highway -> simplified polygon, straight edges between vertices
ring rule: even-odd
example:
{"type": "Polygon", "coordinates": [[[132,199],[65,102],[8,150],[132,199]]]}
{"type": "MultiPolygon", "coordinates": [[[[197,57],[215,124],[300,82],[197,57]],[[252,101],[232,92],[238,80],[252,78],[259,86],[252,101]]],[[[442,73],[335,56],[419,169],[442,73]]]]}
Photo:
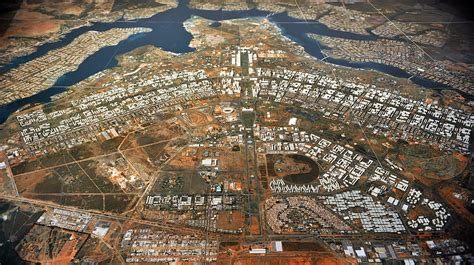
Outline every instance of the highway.
{"type": "MultiPolygon", "coordinates": [[[[206,232],[200,229],[188,227],[183,225],[177,224],[173,224],[167,223],[163,221],[151,221],[130,217],[120,215],[106,212],[102,212],[94,210],[87,210],[74,207],[70,206],[59,205],[51,202],[32,199],[22,197],[18,197],[7,195],[0,195],[0,199],[12,202],[21,203],[25,203],[37,206],[44,207],[48,207],[71,211],[90,215],[97,218],[112,219],[118,221],[127,221],[138,224],[146,225],[158,228],[163,230],[181,234],[204,235],[206,232]]],[[[208,237],[214,239],[219,235],[212,232],[208,232],[208,237]]]]}

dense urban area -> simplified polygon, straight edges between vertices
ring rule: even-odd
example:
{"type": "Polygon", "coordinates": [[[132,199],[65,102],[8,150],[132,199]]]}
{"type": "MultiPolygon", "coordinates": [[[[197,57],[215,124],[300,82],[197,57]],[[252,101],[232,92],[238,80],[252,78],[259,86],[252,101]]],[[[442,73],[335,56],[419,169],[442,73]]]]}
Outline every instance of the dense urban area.
{"type": "Polygon", "coordinates": [[[162,0],[145,4],[140,1],[92,1],[85,3],[23,3],[5,37],[0,38],[0,108],[5,120],[0,126],[0,264],[418,264],[473,264],[474,184],[472,161],[474,117],[472,53],[472,35],[465,35],[465,23],[442,24],[458,18],[427,4],[419,3],[414,8],[410,1],[258,1],[184,1],[162,0]],[[173,12],[194,12],[181,23],[169,21],[173,12]],[[172,41],[181,30],[172,30],[177,25],[183,28],[185,47],[172,41]],[[162,46],[146,41],[156,32],[162,46]],[[25,16],[38,20],[29,32],[25,16]],[[210,19],[215,12],[222,12],[221,19],[210,19]],[[86,75],[87,69],[100,69],[86,75]],[[157,21],[161,13],[165,20],[157,21]]]}

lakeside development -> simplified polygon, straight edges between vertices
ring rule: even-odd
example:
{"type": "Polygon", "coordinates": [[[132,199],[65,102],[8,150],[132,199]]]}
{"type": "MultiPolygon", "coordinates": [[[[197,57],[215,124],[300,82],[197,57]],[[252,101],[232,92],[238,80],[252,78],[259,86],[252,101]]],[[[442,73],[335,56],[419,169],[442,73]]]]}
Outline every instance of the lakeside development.
{"type": "MultiPolygon", "coordinates": [[[[60,77],[51,88],[0,107],[0,119],[6,117],[0,128],[0,263],[85,264],[320,264],[448,264],[474,261],[474,240],[467,231],[474,230],[474,192],[472,170],[474,107],[468,96],[451,89],[431,89],[419,85],[404,71],[382,62],[392,57],[402,62],[425,63],[420,54],[404,46],[395,26],[399,26],[422,41],[434,38],[428,25],[392,24],[379,20],[367,2],[349,6],[264,3],[268,9],[286,13],[271,14],[253,9],[251,1],[236,0],[235,4],[192,1],[180,1],[179,6],[146,19],[129,22],[101,23],[71,32],[48,53],[31,55],[30,63],[41,62],[35,70],[27,63],[31,76],[36,72],[48,76],[48,65],[79,65],[60,77]],[[365,43],[385,43],[388,47],[375,47],[380,61],[363,45],[361,53],[373,56],[373,61],[361,63],[323,56],[327,49],[307,34],[316,34],[320,37],[365,43]],[[325,17],[324,24],[294,19],[290,15],[304,19],[325,17]],[[98,47],[104,36],[116,46],[98,47]],[[89,56],[88,44],[99,50],[89,56]],[[74,53],[88,57],[80,63],[74,53]],[[374,37],[374,31],[391,39],[374,37]],[[56,58],[64,56],[66,64],[56,58]],[[55,54],[60,49],[68,54],[55,54]]],[[[18,64],[10,69],[16,73],[26,65],[18,64]]]]}
{"type": "MultiPolygon", "coordinates": [[[[60,77],[69,72],[76,70],[82,62],[102,48],[109,46],[115,46],[121,41],[126,39],[132,35],[151,31],[150,29],[140,28],[125,28],[121,29],[113,29],[103,32],[89,31],[81,35],[68,45],[64,47],[50,51],[45,55],[20,65],[20,66],[5,73],[0,78],[0,105],[7,104],[17,100],[31,96],[39,92],[50,88],[60,77]]],[[[108,62],[100,62],[106,64],[108,62]]]]}
{"type": "MultiPolygon", "coordinates": [[[[94,53],[89,46],[81,52],[69,54],[69,43],[48,53],[65,52],[72,64],[60,65],[67,63],[67,59],[52,67],[47,67],[48,62],[57,60],[45,56],[29,58],[26,63],[17,65],[7,65],[8,70],[0,80],[0,92],[3,96],[0,102],[0,122],[5,121],[9,115],[27,104],[33,104],[39,102],[48,102],[51,96],[64,91],[71,86],[98,72],[116,65],[113,57],[145,45],[153,45],[162,49],[179,54],[194,51],[189,45],[192,38],[183,25],[185,21],[195,15],[214,20],[219,20],[268,16],[269,20],[277,25],[284,35],[301,45],[307,53],[316,58],[333,64],[356,68],[372,69],[395,76],[409,78],[413,75],[412,81],[423,86],[433,88],[446,88],[450,86],[462,92],[466,95],[471,88],[462,72],[456,73],[455,65],[437,68],[421,66],[417,67],[406,67],[406,63],[383,62],[379,59],[375,60],[354,60],[350,57],[334,55],[337,59],[326,56],[327,51],[321,50],[319,38],[306,37],[308,35],[328,38],[339,38],[350,43],[355,42],[386,41],[383,37],[394,33],[386,29],[386,24],[381,25],[382,29],[374,32],[389,32],[377,34],[382,37],[363,33],[370,27],[378,25],[384,21],[370,22],[361,19],[358,31],[345,31],[350,23],[345,17],[349,14],[359,17],[363,17],[358,12],[331,7],[334,13],[327,14],[323,18],[336,16],[340,19],[329,18],[333,22],[322,20],[323,24],[316,21],[311,21],[307,24],[302,24],[305,18],[297,19],[292,17],[285,13],[272,13],[255,9],[234,11],[223,11],[190,9],[183,1],[176,7],[147,18],[135,20],[131,25],[139,27],[151,28],[152,32],[145,30],[140,40],[125,37],[122,44],[115,49],[96,49],[94,53]],[[176,20],[177,23],[162,23],[170,20],[176,20]],[[107,62],[97,63],[96,60],[104,60],[107,62]],[[85,60],[85,64],[76,69],[85,60]],[[350,62],[364,62],[358,64],[350,62]],[[167,39],[162,37],[167,34],[167,39]],[[89,56],[92,60],[87,60],[89,56]]],[[[87,30],[93,30],[104,31],[114,29],[128,28],[129,22],[116,21],[108,23],[99,23],[87,26],[87,30]]],[[[436,36],[427,35],[423,38],[423,42],[428,42],[432,39],[436,40],[436,36]]],[[[404,44],[400,44],[402,49],[412,49],[404,44]]],[[[82,28],[70,32],[75,36],[82,28]]],[[[68,43],[68,40],[61,40],[57,44],[68,43]]],[[[77,35],[78,40],[86,32],[77,35]]],[[[444,61],[436,64],[445,65],[444,61]]]]}
{"type": "Polygon", "coordinates": [[[412,75],[421,77],[432,80],[461,91],[471,96],[474,92],[474,77],[468,67],[448,62],[436,60],[432,57],[418,45],[403,41],[384,39],[373,41],[350,40],[325,36],[321,36],[314,34],[308,35],[329,49],[323,49],[324,54],[329,57],[348,60],[356,62],[373,62],[393,66],[406,71],[412,75]]]}

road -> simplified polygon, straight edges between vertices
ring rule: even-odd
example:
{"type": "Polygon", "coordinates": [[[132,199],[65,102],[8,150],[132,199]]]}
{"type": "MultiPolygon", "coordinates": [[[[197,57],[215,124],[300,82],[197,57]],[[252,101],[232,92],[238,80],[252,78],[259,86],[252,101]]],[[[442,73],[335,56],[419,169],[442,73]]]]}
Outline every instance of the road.
{"type": "MultiPolygon", "coordinates": [[[[0,199],[12,202],[23,203],[29,203],[27,204],[43,207],[48,207],[71,211],[90,215],[97,218],[112,219],[118,221],[127,221],[138,224],[146,225],[154,227],[161,229],[165,231],[169,231],[180,234],[204,235],[205,231],[195,228],[188,227],[183,225],[167,223],[163,221],[150,221],[137,218],[129,217],[107,212],[101,212],[93,210],[88,210],[77,208],[76,207],[59,205],[51,202],[32,199],[22,197],[18,197],[7,195],[0,195],[0,199]]],[[[208,237],[211,238],[215,238],[219,235],[217,233],[209,232],[208,237]]]]}
{"type": "Polygon", "coordinates": [[[56,165],[47,167],[43,167],[39,169],[12,175],[14,177],[31,174],[33,173],[40,172],[51,169],[53,169],[69,165],[79,164],[77,163],[93,160],[95,160],[99,158],[103,158],[108,157],[114,155],[121,154],[125,151],[129,151],[142,148],[160,144],[166,142],[168,142],[174,139],[175,138],[172,139],[162,140],[155,142],[138,146],[136,147],[132,147],[124,149],[122,149],[105,154],[93,156],[87,158],[75,160],[70,162],[63,163],[56,165]]]}

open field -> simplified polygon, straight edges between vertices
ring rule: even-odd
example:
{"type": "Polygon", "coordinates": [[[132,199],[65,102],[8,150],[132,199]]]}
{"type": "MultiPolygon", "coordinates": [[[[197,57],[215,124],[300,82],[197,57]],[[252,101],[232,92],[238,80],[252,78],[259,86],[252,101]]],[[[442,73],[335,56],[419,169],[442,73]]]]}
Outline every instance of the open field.
{"type": "Polygon", "coordinates": [[[319,173],[320,169],[316,162],[309,158],[305,156],[297,155],[289,155],[280,160],[275,163],[276,170],[278,176],[283,176],[285,180],[290,183],[300,184],[304,184],[311,183],[319,177],[319,173]]]}
{"type": "Polygon", "coordinates": [[[30,161],[26,161],[12,167],[12,171],[14,175],[22,174],[27,173],[33,171],[42,169],[46,167],[51,167],[74,162],[74,159],[66,152],[59,152],[61,153],[56,153],[44,156],[35,160],[30,161]]]}
{"type": "Polygon", "coordinates": [[[230,230],[237,230],[241,228],[243,228],[245,219],[245,217],[243,213],[238,211],[222,211],[218,213],[217,220],[217,228],[221,229],[230,230]]]}
{"type": "Polygon", "coordinates": [[[42,263],[65,264],[72,260],[78,251],[90,235],[62,229],[57,227],[51,227],[40,225],[34,225],[17,247],[17,250],[22,259],[34,263],[42,263]]]}
{"type": "Polygon", "coordinates": [[[158,123],[156,124],[150,125],[141,130],[135,131],[128,134],[124,139],[120,146],[120,150],[124,150],[139,147],[137,146],[151,145],[155,143],[159,143],[168,140],[181,136],[183,133],[182,129],[179,125],[175,124],[158,123]]]}
{"type": "Polygon", "coordinates": [[[458,214],[467,220],[474,225],[474,214],[465,207],[468,203],[470,191],[466,189],[453,185],[443,186],[443,187],[439,189],[441,195],[458,214]]]}
{"type": "Polygon", "coordinates": [[[112,250],[107,247],[99,238],[91,237],[85,242],[85,243],[79,251],[76,257],[86,259],[86,258],[100,261],[104,261],[111,256],[115,254],[112,250]]]}
{"type": "Polygon", "coordinates": [[[87,193],[100,193],[101,191],[91,179],[90,179],[77,163],[48,170],[47,169],[20,175],[15,177],[16,184],[18,189],[21,194],[26,193],[72,193],[76,192],[87,193]]]}
{"type": "Polygon", "coordinates": [[[65,264],[71,261],[75,256],[77,252],[88,238],[89,234],[84,234],[55,227],[51,227],[35,224],[17,247],[17,251],[24,261],[25,260],[34,263],[42,263],[65,264]]]}
{"type": "Polygon", "coordinates": [[[456,152],[447,154],[442,152],[438,149],[427,145],[415,144],[402,144],[398,143],[394,150],[394,153],[389,154],[389,157],[400,164],[404,168],[403,172],[406,176],[417,180],[428,186],[438,183],[441,181],[451,179],[463,172],[467,165],[467,158],[456,152]]]}
{"type": "Polygon", "coordinates": [[[164,169],[165,170],[177,171],[184,170],[194,170],[200,167],[203,160],[206,159],[217,159],[217,166],[220,171],[234,171],[239,172],[243,170],[245,163],[245,154],[242,149],[237,151],[232,150],[232,147],[187,147],[181,151],[178,155],[168,162],[164,169]]]}
{"type": "Polygon", "coordinates": [[[194,127],[203,126],[211,122],[212,122],[213,118],[212,117],[207,115],[207,114],[197,110],[191,110],[182,114],[182,118],[192,126],[194,127]]]}
{"type": "Polygon", "coordinates": [[[151,191],[150,194],[203,194],[207,193],[208,189],[208,184],[200,174],[196,171],[192,172],[187,171],[185,172],[162,172],[151,191]]]}
{"type": "Polygon", "coordinates": [[[123,138],[119,137],[105,141],[89,143],[74,147],[67,151],[62,151],[55,153],[45,155],[35,160],[32,160],[12,166],[12,171],[14,175],[22,174],[49,167],[59,166],[64,164],[73,163],[77,160],[83,160],[106,156],[112,154],[117,153],[117,149],[123,138]]]}

